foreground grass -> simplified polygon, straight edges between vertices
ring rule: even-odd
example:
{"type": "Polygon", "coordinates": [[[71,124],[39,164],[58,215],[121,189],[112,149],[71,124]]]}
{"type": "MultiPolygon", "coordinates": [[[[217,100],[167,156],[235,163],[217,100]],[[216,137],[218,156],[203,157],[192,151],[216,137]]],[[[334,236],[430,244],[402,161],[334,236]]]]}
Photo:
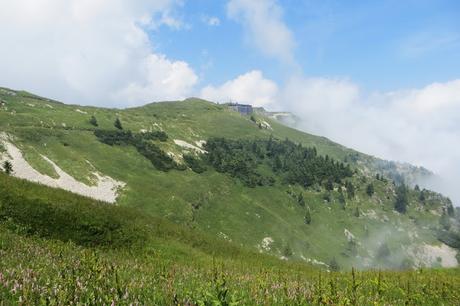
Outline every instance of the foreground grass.
{"type": "Polygon", "coordinates": [[[298,305],[321,304],[360,305],[456,305],[460,297],[460,274],[458,269],[444,270],[337,272],[328,272],[294,261],[281,261],[273,257],[254,253],[197,231],[139,213],[134,210],[100,203],[59,190],[49,188],[0,175],[0,305],[137,305],[298,305]]]}
{"type": "Polygon", "coordinates": [[[4,305],[15,304],[34,305],[39,304],[62,305],[74,304],[121,305],[137,304],[158,305],[186,304],[193,305],[296,305],[315,304],[368,305],[378,304],[441,305],[454,305],[458,302],[460,281],[459,270],[425,270],[401,272],[377,272],[331,273],[316,271],[293,264],[246,261],[242,258],[232,259],[221,257],[215,258],[174,242],[153,244],[149,250],[138,251],[90,249],[58,241],[48,241],[32,237],[24,238],[1,229],[0,297],[4,305]]]}

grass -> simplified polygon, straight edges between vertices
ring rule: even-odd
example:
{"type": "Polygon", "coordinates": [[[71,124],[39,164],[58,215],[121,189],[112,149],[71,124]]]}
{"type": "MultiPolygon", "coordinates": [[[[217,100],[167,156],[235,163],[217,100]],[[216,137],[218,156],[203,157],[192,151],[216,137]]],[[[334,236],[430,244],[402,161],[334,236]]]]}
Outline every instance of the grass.
{"type": "MultiPolygon", "coordinates": [[[[334,257],[342,268],[361,265],[368,260],[371,267],[381,266],[385,267],[384,263],[375,262],[368,246],[381,233],[393,228],[385,238],[394,254],[402,252],[407,245],[438,244],[435,228],[440,217],[431,212],[441,211],[444,204],[442,198],[423,205],[418,202],[416,193],[412,191],[408,214],[402,215],[393,212],[393,184],[381,182],[361,171],[372,163],[372,158],[339,145],[324,138],[304,133],[287,127],[267,118],[255,116],[268,122],[272,129],[261,129],[247,117],[229,110],[224,106],[197,99],[175,102],[154,103],[141,107],[121,110],[68,105],[35,97],[25,92],[17,92],[16,97],[0,92],[0,99],[7,101],[7,110],[0,109],[0,129],[14,136],[13,140],[24,152],[26,158],[39,172],[54,176],[51,166],[39,156],[47,156],[67,173],[87,184],[93,183],[92,172],[99,172],[127,184],[118,198],[117,205],[130,211],[135,209],[150,218],[166,219],[171,223],[200,231],[212,237],[224,237],[239,246],[257,251],[264,238],[270,237],[274,240],[269,253],[281,257],[287,245],[294,251],[290,259],[303,261],[314,260],[328,264],[334,257]],[[175,138],[191,143],[217,136],[231,138],[267,138],[271,135],[280,139],[288,138],[303,145],[316,147],[319,153],[343,160],[351,155],[357,155],[362,163],[351,163],[353,168],[361,170],[352,180],[357,189],[355,199],[347,199],[346,210],[342,209],[338,200],[338,190],[331,192],[332,202],[324,202],[325,189],[315,186],[306,190],[298,186],[288,186],[277,184],[272,187],[247,188],[227,175],[209,169],[200,175],[190,170],[164,172],[156,170],[149,161],[130,146],[110,146],[100,143],[94,135],[94,127],[89,122],[91,115],[95,115],[101,129],[112,129],[115,118],[119,117],[125,129],[138,132],[142,129],[155,131],[164,130],[169,136],[169,141],[157,143],[163,150],[179,156],[186,151],[173,143],[175,138]],[[351,232],[362,245],[358,249],[359,260],[347,253],[348,241],[344,233],[345,228],[351,232]],[[305,211],[288,192],[304,193],[306,205],[311,209],[312,222],[308,226],[304,221],[305,211]],[[375,194],[372,198],[366,195],[365,188],[371,181],[375,187],[375,194]],[[361,216],[354,217],[356,207],[362,212],[361,216]],[[410,238],[409,233],[418,234],[410,238]],[[372,210],[377,217],[372,217],[372,210]]],[[[390,266],[399,266],[404,258],[400,258],[390,266]]]]}
{"type": "Polygon", "coordinates": [[[459,301],[460,274],[458,269],[445,270],[387,271],[368,271],[328,272],[297,261],[283,261],[270,256],[256,253],[205,233],[158,218],[147,216],[138,211],[121,207],[107,205],[60,190],[50,188],[0,175],[0,305],[65,305],[69,304],[90,305],[125,305],[138,304],[161,305],[282,305],[336,304],[345,305],[441,305],[453,305],[459,301]],[[95,228],[113,231],[102,237],[95,228]],[[116,229],[107,227],[107,222],[118,225],[116,229]],[[75,218],[70,222],[60,222],[69,218],[75,218]]]}

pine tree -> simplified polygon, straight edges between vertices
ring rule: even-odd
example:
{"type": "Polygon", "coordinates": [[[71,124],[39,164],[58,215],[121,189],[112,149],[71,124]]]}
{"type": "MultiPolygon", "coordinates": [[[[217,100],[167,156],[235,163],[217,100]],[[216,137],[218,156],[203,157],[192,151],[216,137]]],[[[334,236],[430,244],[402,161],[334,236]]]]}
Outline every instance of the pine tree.
{"type": "Polygon", "coordinates": [[[333,182],[331,178],[329,178],[326,183],[326,190],[331,191],[335,188],[334,187],[333,182]]]}
{"type": "Polygon", "coordinates": [[[335,258],[335,256],[329,263],[329,267],[331,271],[335,271],[336,272],[340,270],[340,267],[335,258]]]}
{"type": "Polygon", "coordinates": [[[426,198],[425,195],[425,189],[421,191],[419,197],[419,201],[423,203],[425,203],[426,198]]]}
{"type": "Polygon", "coordinates": [[[287,257],[291,257],[293,254],[293,252],[289,244],[286,244],[285,248],[283,250],[283,256],[287,257]]]}
{"type": "Polygon", "coordinates": [[[354,216],[356,217],[360,217],[360,211],[358,207],[356,207],[354,212],[354,216]]]}
{"type": "Polygon", "coordinates": [[[307,223],[308,225],[311,224],[311,215],[310,210],[311,209],[307,208],[304,219],[306,225],[307,223]]]}
{"type": "Polygon", "coordinates": [[[96,118],[93,114],[93,117],[92,115],[89,121],[90,124],[96,127],[98,127],[98,123],[96,118]]]}
{"type": "Polygon", "coordinates": [[[448,203],[446,204],[447,208],[447,212],[448,216],[453,217],[454,217],[455,214],[453,205],[451,200],[450,199],[449,197],[448,199],[448,203]]]}
{"type": "Polygon", "coordinates": [[[366,189],[366,192],[369,197],[373,197],[372,196],[374,193],[374,187],[372,183],[368,185],[366,189]]]}
{"type": "Polygon", "coordinates": [[[347,190],[348,197],[349,199],[353,199],[355,196],[355,190],[354,186],[351,182],[347,181],[345,185],[345,186],[347,190]]]}
{"type": "Polygon", "coordinates": [[[3,164],[3,168],[5,173],[8,175],[12,174],[13,170],[13,166],[11,162],[9,161],[5,161],[3,164]]]}
{"type": "Polygon", "coordinates": [[[298,201],[297,199],[299,205],[303,207],[305,206],[305,201],[303,195],[303,193],[299,193],[298,197],[298,201]]]}
{"type": "Polygon", "coordinates": [[[123,130],[123,128],[121,122],[119,118],[116,118],[115,123],[114,121],[114,125],[117,129],[122,130],[123,130]]]}
{"type": "Polygon", "coordinates": [[[396,193],[395,210],[399,212],[400,213],[406,213],[407,209],[408,201],[407,187],[403,184],[397,188],[396,193]]]}
{"type": "Polygon", "coordinates": [[[451,225],[449,216],[445,213],[444,212],[439,221],[439,222],[442,228],[443,229],[447,231],[451,228],[451,225]]]}
{"type": "Polygon", "coordinates": [[[346,200],[342,190],[340,186],[340,190],[338,200],[342,209],[345,210],[346,206],[346,200]]]}
{"type": "Polygon", "coordinates": [[[385,241],[384,243],[381,244],[377,251],[377,253],[376,255],[378,259],[384,259],[390,256],[391,255],[391,251],[385,241]]]}

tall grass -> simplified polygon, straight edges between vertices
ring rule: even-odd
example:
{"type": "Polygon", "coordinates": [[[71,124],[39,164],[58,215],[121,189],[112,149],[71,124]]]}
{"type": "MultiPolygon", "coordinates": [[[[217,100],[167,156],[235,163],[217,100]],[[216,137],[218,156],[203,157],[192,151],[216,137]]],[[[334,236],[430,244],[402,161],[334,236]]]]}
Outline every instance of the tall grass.
{"type": "Polygon", "coordinates": [[[251,252],[198,231],[120,207],[104,204],[63,191],[45,187],[0,175],[0,305],[261,305],[309,305],[313,304],[348,305],[456,305],[460,299],[460,270],[372,271],[330,272],[293,261],[285,262],[272,257],[251,252]]]}

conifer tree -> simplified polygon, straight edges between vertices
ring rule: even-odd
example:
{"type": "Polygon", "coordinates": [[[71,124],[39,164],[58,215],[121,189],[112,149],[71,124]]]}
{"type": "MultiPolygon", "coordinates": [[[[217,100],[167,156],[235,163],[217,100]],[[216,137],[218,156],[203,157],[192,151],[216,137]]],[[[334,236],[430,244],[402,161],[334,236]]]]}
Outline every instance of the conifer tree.
{"type": "Polygon", "coordinates": [[[307,208],[304,219],[305,223],[309,225],[310,223],[311,225],[311,215],[310,210],[311,209],[307,208]]]}
{"type": "Polygon", "coordinates": [[[13,170],[13,166],[11,162],[9,161],[5,161],[3,164],[3,168],[5,173],[8,175],[12,174],[13,170]]]}
{"type": "Polygon", "coordinates": [[[369,197],[373,197],[372,196],[374,193],[374,187],[372,183],[368,185],[366,189],[366,192],[369,197]]]}
{"type": "Polygon", "coordinates": [[[298,204],[303,207],[305,206],[305,199],[304,201],[303,193],[299,193],[298,198],[298,204]]]}
{"type": "Polygon", "coordinates": [[[114,121],[114,125],[117,129],[122,130],[123,130],[123,128],[121,122],[119,118],[116,118],[115,123],[114,121]]]}
{"type": "Polygon", "coordinates": [[[406,213],[407,209],[408,202],[408,198],[407,187],[403,184],[397,188],[396,193],[395,210],[399,212],[400,213],[406,213]]]}
{"type": "Polygon", "coordinates": [[[92,115],[89,121],[90,124],[96,127],[98,127],[98,123],[96,118],[93,114],[93,117],[92,115]]]}

